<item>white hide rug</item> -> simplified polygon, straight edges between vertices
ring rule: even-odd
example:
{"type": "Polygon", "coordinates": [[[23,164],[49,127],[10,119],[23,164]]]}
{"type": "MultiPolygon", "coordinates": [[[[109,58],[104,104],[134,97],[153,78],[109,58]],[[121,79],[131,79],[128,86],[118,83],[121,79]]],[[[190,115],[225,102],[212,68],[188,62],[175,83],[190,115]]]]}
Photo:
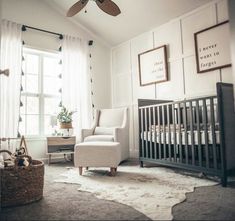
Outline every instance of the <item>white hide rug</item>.
{"type": "Polygon", "coordinates": [[[78,168],[71,168],[63,174],[61,175],[62,177],[54,181],[57,182],[79,184],[78,191],[86,191],[94,194],[98,198],[113,201],[127,205],[141,212],[153,220],[172,220],[172,207],[177,204],[185,200],[186,196],[185,194],[189,192],[193,192],[195,187],[215,185],[219,183],[206,179],[203,179],[176,173],[170,169],[161,167],[141,168],[138,166],[120,166],[115,177],[110,177],[107,168],[91,168],[87,171],[83,170],[83,176],[79,176],[78,168]]]}

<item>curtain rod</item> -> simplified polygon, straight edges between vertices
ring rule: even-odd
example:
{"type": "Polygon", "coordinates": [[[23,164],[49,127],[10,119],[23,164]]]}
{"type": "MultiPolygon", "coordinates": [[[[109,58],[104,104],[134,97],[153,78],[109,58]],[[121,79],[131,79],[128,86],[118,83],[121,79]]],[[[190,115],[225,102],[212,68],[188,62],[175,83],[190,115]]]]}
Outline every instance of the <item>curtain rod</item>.
{"type": "Polygon", "coordinates": [[[51,34],[57,35],[60,37],[58,38],[62,40],[63,39],[63,35],[58,33],[49,31],[42,29],[37,28],[25,25],[22,25],[22,31],[26,31],[27,28],[32,29],[43,32],[51,34]]]}

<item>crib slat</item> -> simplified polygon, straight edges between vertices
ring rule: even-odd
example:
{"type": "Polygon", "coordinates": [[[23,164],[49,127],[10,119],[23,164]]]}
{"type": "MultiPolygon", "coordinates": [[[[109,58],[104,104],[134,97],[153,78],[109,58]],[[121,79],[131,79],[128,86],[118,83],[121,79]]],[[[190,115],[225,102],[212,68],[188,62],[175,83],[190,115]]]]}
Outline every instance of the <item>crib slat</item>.
{"type": "Polygon", "coordinates": [[[156,145],[157,141],[156,136],[157,138],[156,131],[156,107],[153,107],[153,118],[154,128],[153,132],[154,138],[154,159],[157,159],[157,149],[156,145]]]}
{"type": "Polygon", "coordinates": [[[216,146],[216,140],[215,125],[214,108],[214,102],[212,97],[210,100],[210,108],[211,124],[211,130],[213,150],[213,163],[214,169],[217,169],[217,161],[216,146]]]}
{"type": "Polygon", "coordinates": [[[176,128],[175,113],[175,107],[173,103],[172,106],[172,112],[173,126],[173,133],[174,147],[174,162],[176,162],[177,161],[176,156],[176,128]]]}
{"type": "Polygon", "coordinates": [[[208,147],[209,149],[208,142],[208,138],[207,123],[207,112],[206,101],[207,100],[203,99],[203,123],[204,131],[205,141],[205,145],[206,161],[206,167],[208,170],[209,166],[209,154],[208,147]]]}
{"type": "Polygon", "coordinates": [[[179,151],[180,159],[180,163],[182,163],[182,141],[181,126],[181,112],[180,103],[178,103],[178,119],[179,133],[179,151]]]}
{"type": "Polygon", "coordinates": [[[185,159],[186,157],[185,162],[187,164],[189,163],[188,148],[188,140],[187,125],[187,119],[186,106],[186,102],[184,102],[183,105],[183,109],[184,123],[184,127],[185,131],[184,129],[185,138],[184,136],[185,142],[185,159]]]}
{"type": "Polygon", "coordinates": [[[193,122],[194,124],[193,119],[193,114],[192,107],[192,103],[190,100],[189,104],[190,120],[190,126],[191,142],[192,158],[192,165],[195,165],[195,154],[194,139],[194,133],[193,122]]]}
{"type": "Polygon", "coordinates": [[[170,161],[172,160],[171,151],[171,135],[170,120],[170,114],[169,105],[167,105],[167,118],[168,132],[168,153],[169,157],[168,157],[170,161]]]}
{"type": "Polygon", "coordinates": [[[161,117],[160,112],[160,108],[158,105],[157,109],[158,123],[158,139],[159,137],[158,147],[159,159],[162,159],[161,148],[161,127],[160,129],[161,125],[161,117]]]}
{"type": "Polygon", "coordinates": [[[143,157],[144,157],[144,118],[143,109],[140,109],[141,115],[141,144],[142,142],[141,148],[141,152],[140,156],[143,157]]]}
{"type": "Polygon", "coordinates": [[[162,109],[162,115],[163,129],[163,146],[164,150],[163,148],[164,154],[164,158],[166,161],[166,135],[165,120],[165,114],[164,107],[165,107],[163,104],[162,109]]]}
{"type": "Polygon", "coordinates": [[[149,130],[150,135],[149,139],[150,143],[150,151],[149,149],[150,159],[154,158],[153,157],[152,152],[152,121],[151,117],[152,119],[151,114],[151,108],[150,106],[149,110],[148,114],[149,113],[148,117],[149,115],[149,122],[150,132],[149,130]]]}
{"type": "Polygon", "coordinates": [[[199,107],[199,102],[200,101],[196,100],[196,118],[197,130],[198,146],[198,154],[199,162],[199,166],[202,167],[202,156],[201,147],[202,149],[201,143],[201,139],[200,126],[200,122],[199,107]]]}
{"type": "Polygon", "coordinates": [[[148,108],[143,109],[145,110],[145,128],[146,138],[145,145],[146,143],[145,150],[145,154],[146,152],[145,157],[148,158],[149,157],[148,144],[149,137],[148,134],[148,129],[147,125],[148,121],[147,114],[147,110],[148,108]]]}

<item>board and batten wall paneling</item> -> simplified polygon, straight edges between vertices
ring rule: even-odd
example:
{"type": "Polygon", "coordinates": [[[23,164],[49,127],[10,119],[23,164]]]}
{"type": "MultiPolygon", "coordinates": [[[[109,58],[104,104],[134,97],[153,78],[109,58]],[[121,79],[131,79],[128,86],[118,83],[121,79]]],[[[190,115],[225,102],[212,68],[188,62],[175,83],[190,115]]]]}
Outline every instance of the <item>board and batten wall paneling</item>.
{"type": "Polygon", "coordinates": [[[135,130],[134,123],[135,121],[134,116],[135,118],[134,111],[134,107],[135,106],[132,105],[128,106],[129,112],[129,120],[130,118],[129,123],[129,142],[131,157],[135,157],[137,156],[133,155],[136,151],[134,147],[135,147],[135,130]]]}
{"type": "Polygon", "coordinates": [[[132,133],[130,139],[134,139],[130,143],[130,148],[133,153],[132,155],[138,156],[138,111],[137,98],[156,99],[181,100],[185,98],[204,96],[215,94],[216,90],[216,82],[222,81],[231,83],[233,80],[230,68],[208,72],[202,74],[198,74],[196,68],[196,64],[194,40],[194,33],[203,29],[207,28],[223,21],[227,20],[228,16],[227,0],[221,0],[212,2],[201,7],[164,24],[140,35],[112,49],[112,59],[113,103],[113,107],[117,107],[126,105],[131,109],[132,113],[130,124],[132,133]],[[157,84],[150,85],[142,87],[139,84],[138,54],[147,50],[163,45],[167,44],[169,76],[169,81],[157,84]],[[114,87],[114,81],[117,85],[114,87]],[[131,77],[128,76],[131,72],[131,77]]]}
{"type": "Polygon", "coordinates": [[[139,73],[138,54],[148,50],[153,49],[154,45],[153,38],[153,33],[151,32],[147,32],[131,40],[131,65],[132,79],[133,85],[132,83],[133,98],[132,102],[133,106],[132,105],[133,116],[132,129],[133,127],[132,133],[133,131],[133,147],[130,146],[131,150],[131,156],[135,157],[136,156],[138,155],[138,146],[139,142],[138,137],[138,109],[137,102],[138,104],[138,99],[143,98],[155,99],[156,98],[155,93],[155,85],[153,84],[146,87],[147,86],[140,86],[139,75],[139,73]]]}
{"type": "Polygon", "coordinates": [[[131,68],[130,48],[130,43],[129,41],[112,50],[112,71],[113,75],[117,75],[124,74],[124,73],[128,75],[130,74],[131,68]]]}
{"type": "Polygon", "coordinates": [[[223,0],[223,1],[218,2],[216,6],[217,6],[217,22],[220,23],[224,21],[229,20],[228,9],[228,7],[227,0],[223,0]]]}
{"type": "MultiPolygon", "coordinates": [[[[229,20],[228,9],[228,7],[227,0],[224,0],[217,3],[217,23],[220,23],[224,21],[229,20]]],[[[221,69],[221,81],[227,83],[231,83],[233,79],[232,74],[232,67],[229,67],[221,69]]]]}
{"type": "Polygon", "coordinates": [[[216,94],[216,83],[220,81],[219,73],[220,72],[216,70],[211,72],[207,72],[202,74],[197,74],[196,68],[195,57],[196,56],[190,56],[184,59],[185,84],[186,98],[190,98],[204,96],[215,94],[216,94]]]}
{"type": "Polygon", "coordinates": [[[112,50],[112,90],[112,103],[114,108],[123,107],[128,107],[129,113],[129,141],[130,151],[133,152],[132,147],[134,147],[134,134],[133,130],[134,130],[133,126],[134,118],[133,120],[133,115],[132,98],[133,100],[132,91],[132,83],[131,66],[130,43],[129,41],[112,50]]]}
{"type": "Polygon", "coordinates": [[[191,14],[185,15],[185,17],[181,18],[182,38],[183,48],[183,52],[184,56],[188,56],[193,55],[195,54],[194,39],[194,33],[216,24],[216,8],[214,4],[213,4],[191,14]]]}
{"type": "MultiPolygon", "coordinates": [[[[2,0],[0,0],[0,50],[1,50],[1,21],[2,21],[2,0]]],[[[1,57],[0,57],[0,67],[1,67],[1,57]]],[[[0,55],[0,56],[2,56],[0,55]]]]}
{"type": "Polygon", "coordinates": [[[180,60],[174,60],[176,61],[168,62],[168,73],[169,81],[164,82],[160,84],[156,84],[156,99],[165,100],[180,100],[184,99],[184,83],[183,74],[182,61],[180,60]]]}
{"type": "Polygon", "coordinates": [[[131,86],[130,88],[131,80],[131,76],[129,75],[122,74],[120,75],[113,76],[113,106],[116,107],[122,107],[129,106],[131,103],[131,86]]]}
{"type": "Polygon", "coordinates": [[[132,154],[133,157],[137,157],[138,156],[139,142],[139,126],[138,121],[139,123],[138,116],[139,118],[138,113],[138,106],[139,105],[135,104],[133,106],[133,121],[134,119],[133,126],[134,124],[133,131],[133,140],[134,138],[133,142],[134,146],[132,147],[130,147],[132,154]]]}
{"type": "Polygon", "coordinates": [[[179,20],[174,20],[176,21],[169,22],[153,30],[154,36],[154,47],[158,47],[165,44],[165,45],[169,46],[167,47],[167,51],[168,61],[177,60],[181,58],[181,54],[182,54],[181,50],[182,46],[181,41],[181,35],[180,24],[179,20]]]}
{"type": "Polygon", "coordinates": [[[155,47],[163,45],[167,45],[168,69],[168,77],[169,81],[158,84],[156,84],[156,99],[161,99],[178,100],[184,98],[184,84],[182,64],[182,48],[181,33],[180,24],[179,20],[174,20],[176,21],[169,22],[161,26],[153,31],[154,35],[154,43],[155,47]]]}
{"type": "Polygon", "coordinates": [[[130,47],[130,42],[126,42],[119,47],[113,50],[112,51],[112,90],[112,101],[113,107],[117,107],[126,106],[130,105],[132,102],[132,87],[131,72],[131,68],[130,47]]]}
{"type": "Polygon", "coordinates": [[[151,32],[147,32],[131,40],[131,69],[133,84],[133,89],[132,87],[133,93],[133,101],[132,99],[133,104],[137,104],[137,99],[142,98],[147,98],[152,99],[156,98],[155,95],[155,85],[153,84],[146,87],[147,86],[140,86],[139,75],[138,55],[139,54],[143,52],[148,50],[153,49],[153,33],[151,32]]]}
{"type": "MultiPolygon", "coordinates": [[[[228,0],[229,11],[230,27],[230,31],[231,47],[231,52],[232,66],[233,82],[234,86],[235,84],[235,13],[234,15],[235,7],[235,1],[233,0],[228,0]]],[[[234,98],[235,96],[235,88],[234,90],[234,98]]]]}

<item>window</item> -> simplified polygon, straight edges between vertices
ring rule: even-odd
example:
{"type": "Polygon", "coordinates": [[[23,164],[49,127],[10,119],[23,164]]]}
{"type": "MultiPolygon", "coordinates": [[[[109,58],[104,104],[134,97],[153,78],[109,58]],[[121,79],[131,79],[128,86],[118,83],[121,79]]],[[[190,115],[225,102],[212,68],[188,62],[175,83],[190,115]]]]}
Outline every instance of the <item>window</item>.
{"type": "Polygon", "coordinates": [[[23,50],[22,75],[22,85],[21,100],[23,105],[20,109],[20,115],[21,117],[19,127],[19,132],[23,135],[44,135],[52,133],[52,128],[50,122],[52,116],[58,113],[59,109],[59,104],[61,100],[61,89],[62,85],[61,72],[61,65],[60,54],[56,53],[48,52],[26,48],[23,49],[23,50]]]}

